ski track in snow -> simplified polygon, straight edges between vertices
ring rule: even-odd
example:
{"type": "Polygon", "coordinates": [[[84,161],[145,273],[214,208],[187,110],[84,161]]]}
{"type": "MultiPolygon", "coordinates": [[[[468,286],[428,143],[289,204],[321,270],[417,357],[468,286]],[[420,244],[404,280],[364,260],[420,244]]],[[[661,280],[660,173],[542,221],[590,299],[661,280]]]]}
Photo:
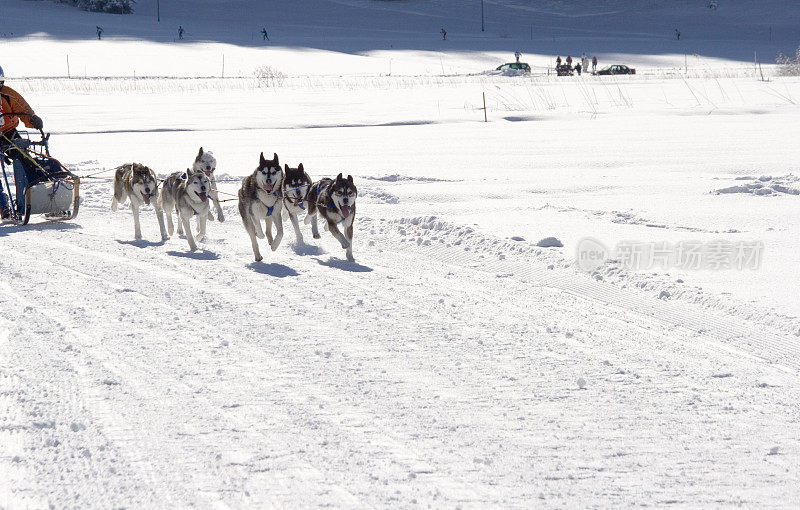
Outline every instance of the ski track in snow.
{"type": "Polygon", "coordinates": [[[5,502],[12,508],[70,501],[78,507],[273,506],[435,506],[628,505],[644,500],[659,504],[780,506],[798,498],[796,474],[787,470],[797,462],[798,344],[790,334],[689,303],[664,301],[637,289],[624,289],[578,272],[557,254],[522,242],[501,240],[432,217],[372,219],[367,202],[356,222],[356,263],[347,263],[330,233],[310,242],[321,250],[294,246],[290,224],[281,248],[254,265],[246,236],[231,206],[225,223],[211,223],[203,250],[191,255],[181,237],[159,243],[152,207],[142,211],[144,240],[133,243],[131,211],[108,212],[110,194],[105,183],[86,186],[80,221],[9,232],[0,271],[11,276],[0,297],[6,315],[0,366],[0,445],[0,476],[14,482],[5,502]]]}
{"type": "Polygon", "coordinates": [[[5,28],[0,41],[5,76],[44,118],[54,154],[84,179],[80,215],[73,221],[0,228],[0,510],[52,508],[620,508],[638,506],[694,508],[800,508],[800,321],[794,288],[798,269],[797,160],[798,78],[777,76],[772,55],[795,52],[798,5],[772,0],[723,2],[713,11],[700,2],[586,2],[495,0],[487,2],[485,32],[478,33],[478,2],[331,0],[300,2],[162,2],[138,0],[133,16],[96,15],[51,2],[0,1],[5,28]],[[143,240],[134,240],[131,210],[111,211],[111,166],[122,161],[142,161],[163,175],[187,167],[200,144],[216,152],[220,188],[234,198],[242,176],[252,171],[258,151],[279,152],[282,163],[304,163],[313,178],[353,173],[359,188],[353,264],[327,231],[317,240],[301,225],[307,244],[297,244],[289,221],[276,253],[260,243],[266,260],[256,264],[234,201],[224,203],[226,223],[212,222],[194,254],[180,236],[161,242],[152,206],[142,210],[143,240]],[[611,261],[590,274],[575,269],[573,242],[589,232],[605,244],[626,239],[763,241],[767,254],[758,272],[627,272],[611,261]],[[552,77],[553,58],[585,51],[605,64],[624,63],[638,68],[635,76],[552,77]],[[531,76],[499,76],[493,70],[519,50],[534,69],[531,76]],[[553,237],[565,247],[539,249],[535,241],[553,237]],[[177,24],[186,27],[186,40],[175,42],[177,24]],[[106,30],[102,42],[93,37],[97,22],[106,30]],[[259,37],[263,18],[273,40],[259,37]]]}

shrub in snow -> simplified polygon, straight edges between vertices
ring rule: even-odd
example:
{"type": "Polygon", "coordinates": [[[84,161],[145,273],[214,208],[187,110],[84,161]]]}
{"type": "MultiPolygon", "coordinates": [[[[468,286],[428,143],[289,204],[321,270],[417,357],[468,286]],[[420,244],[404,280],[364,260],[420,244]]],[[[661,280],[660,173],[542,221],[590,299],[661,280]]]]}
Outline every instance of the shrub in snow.
{"type": "Polygon", "coordinates": [[[794,57],[790,57],[779,53],[776,62],[778,65],[778,74],[785,76],[800,76],[800,47],[798,47],[794,57]]]}
{"type": "Polygon", "coordinates": [[[285,74],[269,66],[265,65],[258,68],[253,72],[258,81],[259,87],[274,87],[283,85],[286,78],[285,74]]]}
{"type": "Polygon", "coordinates": [[[57,3],[62,3],[74,6],[87,11],[96,12],[100,12],[118,14],[129,14],[133,13],[135,0],[53,0],[57,3]]]}

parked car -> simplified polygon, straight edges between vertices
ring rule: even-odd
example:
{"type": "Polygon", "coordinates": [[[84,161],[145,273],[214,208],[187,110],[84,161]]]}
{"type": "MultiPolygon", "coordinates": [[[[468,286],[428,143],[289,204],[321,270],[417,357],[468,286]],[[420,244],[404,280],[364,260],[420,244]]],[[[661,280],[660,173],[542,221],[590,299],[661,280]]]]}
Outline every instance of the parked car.
{"type": "Polygon", "coordinates": [[[632,74],[636,74],[636,70],[625,65],[610,65],[596,72],[597,75],[613,75],[632,74]]]}
{"type": "Polygon", "coordinates": [[[516,62],[514,63],[507,63],[503,64],[496,68],[497,71],[501,71],[505,73],[531,73],[531,68],[528,63],[520,62],[516,62]]]}
{"type": "Polygon", "coordinates": [[[574,75],[572,66],[571,66],[567,64],[556,65],[557,76],[570,76],[574,75]]]}

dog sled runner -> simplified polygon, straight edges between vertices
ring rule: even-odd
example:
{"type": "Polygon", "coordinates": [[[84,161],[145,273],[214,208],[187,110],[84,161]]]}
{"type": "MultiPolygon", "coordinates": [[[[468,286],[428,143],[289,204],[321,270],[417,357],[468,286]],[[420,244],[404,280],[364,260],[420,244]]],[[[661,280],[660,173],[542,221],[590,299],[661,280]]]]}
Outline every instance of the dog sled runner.
{"type": "Polygon", "coordinates": [[[31,215],[43,214],[47,220],[72,220],[78,215],[80,179],[67,169],[57,160],[49,155],[49,136],[42,132],[39,140],[31,139],[26,132],[20,132],[20,137],[12,140],[0,138],[0,163],[4,187],[9,199],[10,216],[7,221],[23,225],[28,224],[31,215]]]}

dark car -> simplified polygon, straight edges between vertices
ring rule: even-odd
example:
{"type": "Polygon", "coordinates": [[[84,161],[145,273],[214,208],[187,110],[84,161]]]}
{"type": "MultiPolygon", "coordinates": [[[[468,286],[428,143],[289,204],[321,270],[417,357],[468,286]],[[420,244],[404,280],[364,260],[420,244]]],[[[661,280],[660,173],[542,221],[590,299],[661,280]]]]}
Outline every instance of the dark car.
{"type": "Polygon", "coordinates": [[[617,75],[632,74],[636,74],[636,70],[625,65],[610,65],[596,72],[597,75],[617,75]]]}
{"type": "Polygon", "coordinates": [[[514,63],[506,63],[499,66],[496,70],[499,71],[508,72],[529,73],[531,72],[531,68],[528,63],[520,62],[514,63]]]}
{"type": "Polygon", "coordinates": [[[557,76],[570,76],[574,75],[572,66],[571,66],[567,64],[556,65],[557,76]]]}

